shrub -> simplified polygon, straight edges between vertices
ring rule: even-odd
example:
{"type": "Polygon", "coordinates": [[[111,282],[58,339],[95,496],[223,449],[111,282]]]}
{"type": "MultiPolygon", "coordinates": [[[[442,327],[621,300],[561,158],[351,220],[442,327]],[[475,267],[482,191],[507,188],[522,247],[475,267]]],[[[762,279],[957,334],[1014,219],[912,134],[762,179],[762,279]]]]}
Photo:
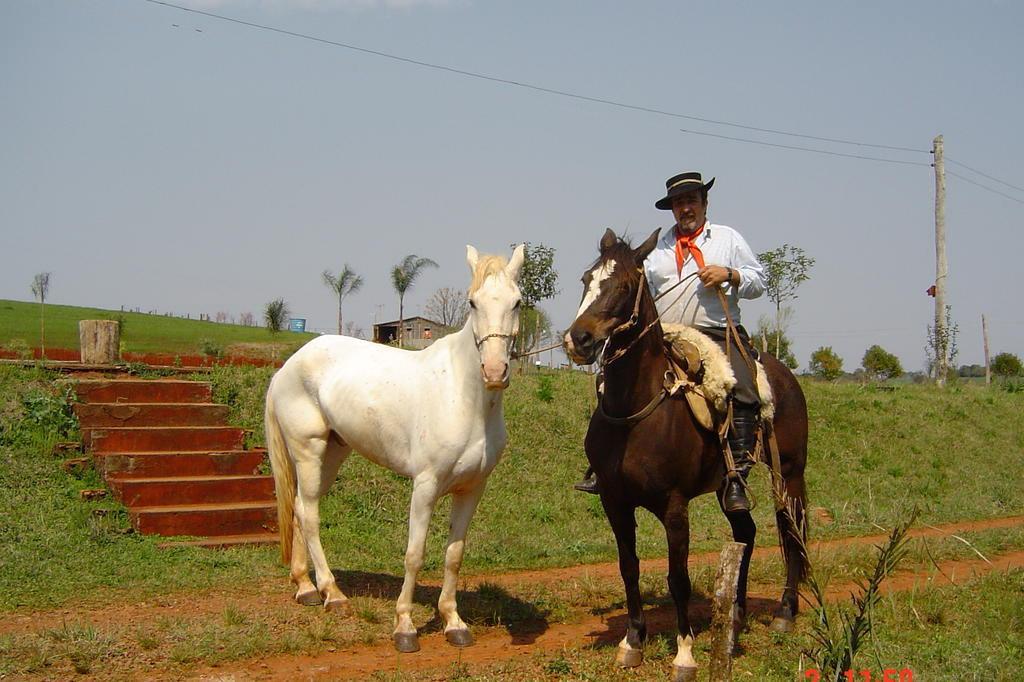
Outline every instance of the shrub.
{"type": "Polygon", "coordinates": [[[222,345],[214,339],[206,338],[201,338],[198,343],[201,353],[205,356],[219,359],[224,356],[224,350],[222,345]]]}
{"type": "Polygon", "coordinates": [[[992,373],[998,376],[1009,377],[1021,376],[1024,372],[1024,367],[1019,357],[1012,353],[1008,353],[1004,352],[996,355],[991,364],[991,369],[992,373]]]}
{"type": "Polygon", "coordinates": [[[24,339],[11,339],[5,346],[5,350],[14,353],[15,357],[20,360],[28,360],[32,358],[32,349],[24,339]]]}
{"type": "Polygon", "coordinates": [[[792,351],[792,343],[784,331],[780,332],[772,328],[769,321],[763,317],[759,322],[758,331],[750,337],[751,345],[760,352],[766,351],[774,355],[784,364],[791,369],[795,369],[800,365],[792,351]]]}
{"type": "Polygon", "coordinates": [[[833,350],[830,346],[828,347],[823,346],[813,352],[808,366],[811,373],[821,378],[828,380],[833,380],[841,376],[843,372],[842,368],[843,360],[833,350]]]}
{"type": "Polygon", "coordinates": [[[887,379],[899,377],[903,374],[903,370],[899,360],[896,356],[886,351],[880,346],[876,344],[872,346],[866,351],[862,361],[862,365],[869,376],[876,379],[887,379]]]}
{"type": "Polygon", "coordinates": [[[538,379],[538,387],[536,393],[537,398],[543,402],[548,403],[552,401],[554,397],[553,386],[553,378],[548,375],[541,375],[538,379]]]}

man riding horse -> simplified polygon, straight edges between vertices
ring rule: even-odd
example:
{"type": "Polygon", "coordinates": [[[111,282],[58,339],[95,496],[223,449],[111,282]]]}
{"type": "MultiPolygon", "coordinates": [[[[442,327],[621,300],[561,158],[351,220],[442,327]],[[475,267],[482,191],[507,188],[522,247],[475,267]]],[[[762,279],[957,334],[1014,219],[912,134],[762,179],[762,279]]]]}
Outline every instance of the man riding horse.
{"type": "MultiPolygon", "coordinates": [[[[675,221],[674,229],[666,230],[644,262],[645,273],[653,296],[657,296],[688,277],[688,281],[657,303],[662,322],[683,324],[694,327],[712,339],[726,352],[727,317],[715,288],[722,288],[729,308],[728,315],[738,327],[740,340],[750,357],[756,357],[747,333],[740,323],[739,298],[753,299],[761,296],[765,289],[763,268],[742,236],[733,228],[712,223],[707,219],[708,193],[716,179],[704,183],[700,172],[684,172],[666,180],[666,195],[655,203],[656,209],[671,210],[675,221]]],[[[728,348],[730,364],[737,380],[732,396],[733,416],[728,438],[736,469],[727,472],[719,495],[725,512],[749,511],[750,505],[745,492],[745,481],[754,462],[752,455],[756,438],[760,403],[754,379],[734,339],[728,348]]],[[[587,477],[573,487],[584,492],[598,493],[598,480],[589,469],[587,477]]]]}

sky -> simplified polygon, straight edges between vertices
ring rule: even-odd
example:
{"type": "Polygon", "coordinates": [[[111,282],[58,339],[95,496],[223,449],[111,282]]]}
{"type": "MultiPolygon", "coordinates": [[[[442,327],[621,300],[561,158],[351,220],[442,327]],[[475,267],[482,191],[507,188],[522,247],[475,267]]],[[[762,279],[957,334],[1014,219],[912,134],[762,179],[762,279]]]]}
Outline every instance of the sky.
{"type": "MultiPolygon", "coordinates": [[[[1024,354],[1024,312],[1019,293],[1024,198],[1020,122],[1024,120],[1024,4],[1013,2],[678,2],[418,0],[177,0],[181,6],[238,20],[230,21],[144,0],[6,0],[0,8],[0,298],[30,300],[33,275],[51,271],[50,303],[236,317],[282,297],[311,330],[335,331],[338,304],[320,274],[349,264],[366,283],[344,303],[344,316],[365,330],[399,315],[389,271],[409,253],[435,260],[406,296],[405,315],[419,314],[435,290],[468,286],[465,245],[508,255],[523,240],[554,248],[560,294],[542,303],[558,330],[570,325],[582,293],[579,278],[596,257],[599,238],[608,226],[637,243],[672,220],[653,206],[670,175],[692,169],[716,177],[708,217],[738,229],[757,252],[795,244],[817,261],[794,301],[789,333],[802,368],[818,346],[832,346],[852,371],[870,345],[881,344],[913,371],[925,367],[926,326],[934,320],[934,300],[925,294],[935,275],[935,181],[930,152],[935,135],[944,135],[947,177],[948,302],[959,331],[957,364],[983,363],[981,315],[988,319],[991,351],[1024,354]],[[884,147],[826,142],[816,136],[884,147]]],[[[765,298],[742,304],[746,327],[774,309],[765,298]]]]}

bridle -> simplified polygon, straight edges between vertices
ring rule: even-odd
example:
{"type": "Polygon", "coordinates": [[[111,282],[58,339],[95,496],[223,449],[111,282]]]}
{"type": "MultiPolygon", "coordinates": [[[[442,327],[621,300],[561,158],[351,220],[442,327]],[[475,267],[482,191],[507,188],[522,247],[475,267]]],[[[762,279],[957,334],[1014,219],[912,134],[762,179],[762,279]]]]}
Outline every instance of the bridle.
{"type": "MultiPolygon", "coordinates": [[[[611,356],[605,357],[609,343],[615,336],[630,330],[637,324],[639,315],[642,296],[647,284],[646,272],[642,268],[637,268],[640,277],[634,302],[632,313],[628,319],[614,328],[608,336],[598,358],[598,363],[602,374],[605,367],[622,357],[656,325],[660,323],[664,312],[656,314],[654,319],[641,330],[629,343],[613,352],[611,356]]],[[[696,276],[696,273],[691,273],[658,295],[654,300],[655,303],[676,288],[696,276]]],[[[677,303],[682,294],[666,309],[667,310],[677,303]]]]}
{"type": "MultiPolygon", "coordinates": [[[[598,391],[597,411],[600,416],[611,424],[622,425],[631,425],[641,421],[654,412],[657,408],[671,393],[677,379],[672,369],[666,370],[661,390],[639,411],[626,417],[617,417],[607,414],[603,407],[603,389],[605,368],[622,357],[655,326],[660,324],[662,313],[658,313],[636,336],[625,345],[617,349],[609,356],[605,356],[610,342],[615,336],[629,331],[637,325],[643,293],[647,286],[646,272],[642,268],[637,268],[640,277],[631,315],[628,319],[614,328],[607,337],[598,359],[598,391]]],[[[660,294],[654,300],[655,302],[697,274],[692,273],[660,294]]],[[[677,302],[678,298],[669,307],[677,302]]]]}
{"type": "Polygon", "coordinates": [[[507,350],[511,350],[511,347],[514,345],[517,334],[490,333],[481,338],[477,339],[475,331],[473,333],[476,346],[478,351],[480,350],[483,343],[490,338],[499,338],[507,340],[507,350]]]}

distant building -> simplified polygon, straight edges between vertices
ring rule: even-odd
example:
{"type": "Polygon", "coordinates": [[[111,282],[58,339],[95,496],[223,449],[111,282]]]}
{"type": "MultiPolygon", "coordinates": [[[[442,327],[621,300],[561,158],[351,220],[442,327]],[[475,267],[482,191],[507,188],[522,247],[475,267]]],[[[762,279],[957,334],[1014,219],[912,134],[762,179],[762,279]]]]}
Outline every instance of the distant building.
{"type": "MultiPolygon", "coordinates": [[[[403,341],[405,348],[416,349],[421,349],[430,345],[433,341],[442,336],[444,328],[442,324],[427,318],[417,316],[403,319],[404,328],[403,341]]],[[[373,341],[380,343],[397,343],[399,332],[399,321],[397,320],[373,325],[373,341]]]]}

